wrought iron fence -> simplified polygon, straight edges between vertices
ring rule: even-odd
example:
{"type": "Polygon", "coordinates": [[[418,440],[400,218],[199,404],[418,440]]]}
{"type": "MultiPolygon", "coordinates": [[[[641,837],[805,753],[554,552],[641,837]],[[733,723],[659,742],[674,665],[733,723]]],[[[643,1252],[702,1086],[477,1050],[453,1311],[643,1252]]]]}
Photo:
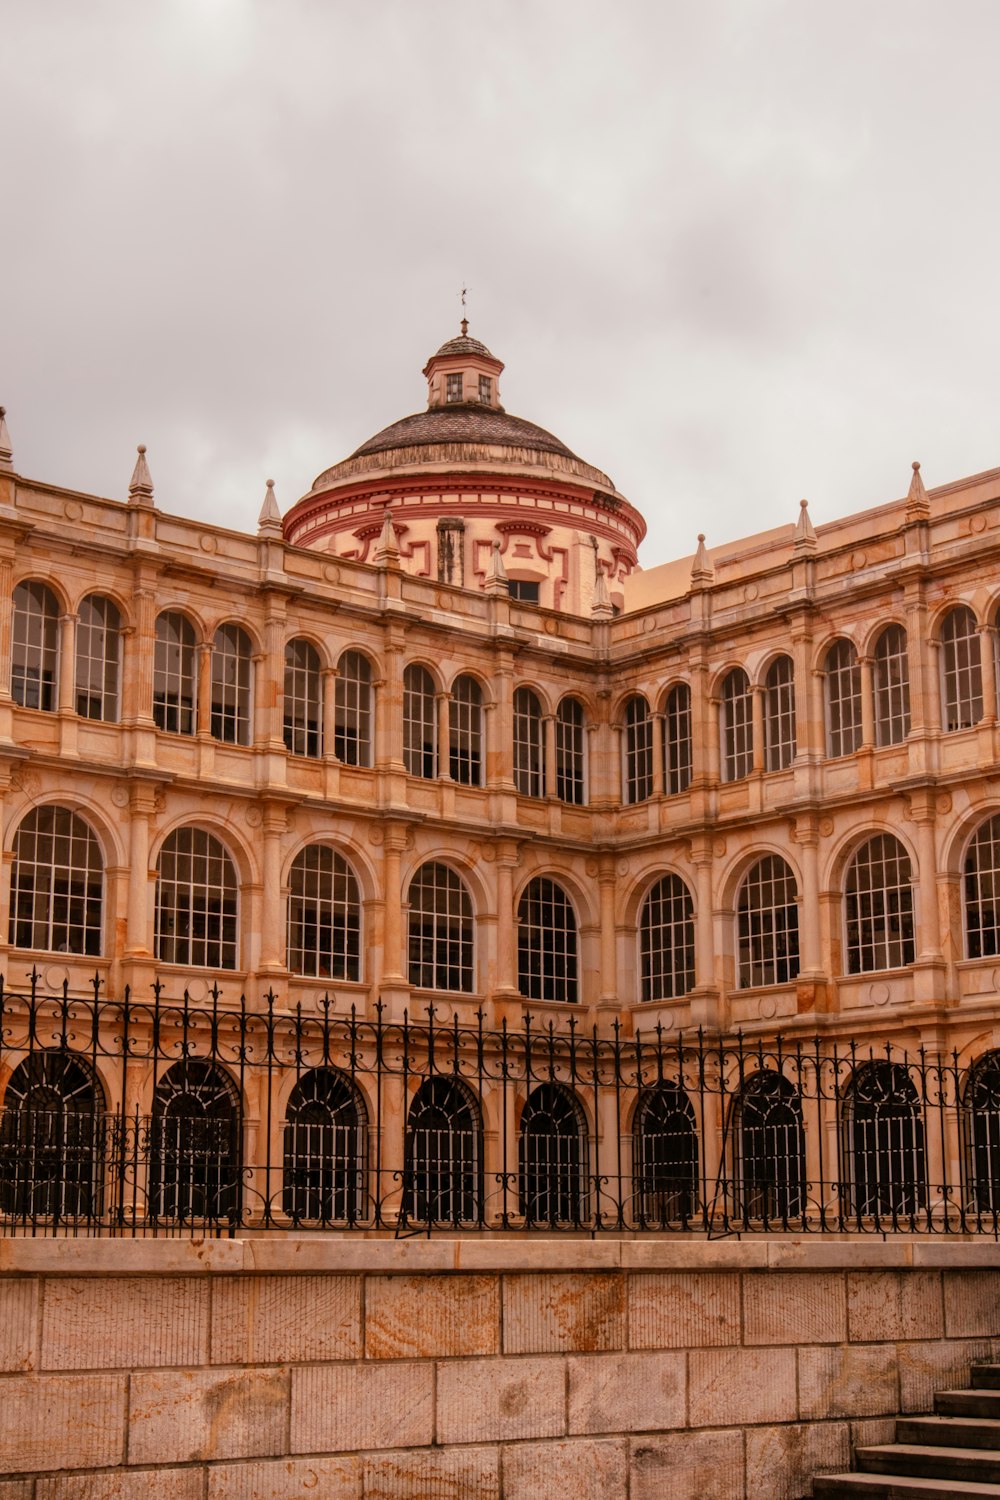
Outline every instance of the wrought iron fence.
{"type": "Polygon", "coordinates": [[[328,1002],[312,1013],[281,1008],[273,995],[227,1004],[217,988],[203,1001],[104,997],[97,978],[87,999],[41,993],[36,974],[26,993],[0,992],[0,1233],[146,1235],[329,1231],[372,1233],[474,1232],[681,1233],[715,1236],[758,1233],[933,1233],[997,1235],[1000,1228],[1000,1051],[966,1059],[825,1039],[769,1039],[584,1028],[575,1018],[490,1030],[482,1017],[442,1025],[432,1006],[417,1020],[338,1014],[328,1002]]]}

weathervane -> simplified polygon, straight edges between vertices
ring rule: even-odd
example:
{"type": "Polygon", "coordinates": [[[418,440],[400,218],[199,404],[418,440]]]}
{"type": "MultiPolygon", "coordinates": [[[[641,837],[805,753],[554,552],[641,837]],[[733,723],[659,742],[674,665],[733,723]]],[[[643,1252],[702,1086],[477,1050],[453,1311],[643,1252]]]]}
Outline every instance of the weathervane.
{"type": "MultiPolygon", "coordinates": [[[[464,313],[466,302],[468,291],[468,287],[462,286],[460,293],[460,303],[464,313]]],[[[468,327],[468,321],[467,317],[463,316],[461,322],[461,331],[463,336],[467,335],[468,327]]]]}

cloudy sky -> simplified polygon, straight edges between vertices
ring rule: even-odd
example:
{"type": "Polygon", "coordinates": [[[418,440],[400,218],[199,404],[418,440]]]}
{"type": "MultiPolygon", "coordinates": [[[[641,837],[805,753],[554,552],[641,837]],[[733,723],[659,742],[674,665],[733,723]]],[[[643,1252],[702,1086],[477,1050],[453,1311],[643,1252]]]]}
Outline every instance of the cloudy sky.
{"type": "Polygon", "coordinates": [[[916,457],[930,486],[1000,464],[1000,109],[997,104],[1000,4],[914,0],[619,0],[509,0],[482,7],[456,0],[132,0],[0,0],[0,384],[20,473],[121,498],[139,440],[147,444],[160,507],[250,530],[270,475],[286,509],[324,468],[386,424],[424,404],[424,358],[458,329],[460,287],[468,284],[471,327],[507,363],[502,399],[609,473],[649,521],[645,565],[690,552],[698,529],[714,544],[793,518],[804,495],[817,522],[901,495],[916,457]]]}

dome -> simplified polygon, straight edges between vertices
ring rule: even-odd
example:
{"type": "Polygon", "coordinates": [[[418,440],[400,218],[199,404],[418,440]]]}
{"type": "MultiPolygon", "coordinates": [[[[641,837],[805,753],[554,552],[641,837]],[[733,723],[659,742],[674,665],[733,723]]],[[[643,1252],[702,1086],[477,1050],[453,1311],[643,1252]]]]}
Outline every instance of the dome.
{"type": "Polygon", "coordinates": [[[502,410],[473,404],[457,404],[431,408],[396,421],[370,438],[351,455],[351,459],[398,449],[455,443],[517,448],[551,453],[573,460],[577,457],[552,434],[533,423],[509,414],[502,410]]]}
{"type": "Polygon", "coordinates": [[[447,341],[440,347],[432,358],[449,357],[447,356],[472,354],[492,360],[496,358],[483,343],[463,333],[447,341]]]}

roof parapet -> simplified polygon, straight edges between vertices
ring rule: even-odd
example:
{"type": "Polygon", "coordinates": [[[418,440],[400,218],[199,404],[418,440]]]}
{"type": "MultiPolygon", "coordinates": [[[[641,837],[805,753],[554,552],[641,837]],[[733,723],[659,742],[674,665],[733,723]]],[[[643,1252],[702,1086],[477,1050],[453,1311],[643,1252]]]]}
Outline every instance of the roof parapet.
{"type": "Polygon", "coordinates": [[[133,504],[152,506],[154,502],[154,488],[149,468],[145,457],[146,447],[143,443],[137,446],[137,458],[128,488],[129,500],[133,504]]]}

